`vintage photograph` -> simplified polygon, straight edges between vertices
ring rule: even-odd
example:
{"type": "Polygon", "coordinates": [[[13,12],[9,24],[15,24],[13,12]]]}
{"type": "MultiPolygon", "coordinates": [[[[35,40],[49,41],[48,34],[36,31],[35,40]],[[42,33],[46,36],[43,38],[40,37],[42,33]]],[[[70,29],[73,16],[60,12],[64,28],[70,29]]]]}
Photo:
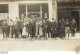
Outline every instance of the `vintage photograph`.
{"type": "Polygon", "coordinates": [[[80,51],[80,0],[0,0],[0,51],[80,51]]]}

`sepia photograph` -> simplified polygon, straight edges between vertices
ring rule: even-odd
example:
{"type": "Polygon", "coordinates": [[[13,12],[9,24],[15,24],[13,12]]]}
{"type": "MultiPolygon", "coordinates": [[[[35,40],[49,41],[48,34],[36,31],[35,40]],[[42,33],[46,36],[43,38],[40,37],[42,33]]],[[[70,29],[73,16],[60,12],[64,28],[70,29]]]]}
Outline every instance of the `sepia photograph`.
{"type": "Polygon", "coordinates": [[[0,0],[0,51],[80,51],[80,0],[0,0]]]}

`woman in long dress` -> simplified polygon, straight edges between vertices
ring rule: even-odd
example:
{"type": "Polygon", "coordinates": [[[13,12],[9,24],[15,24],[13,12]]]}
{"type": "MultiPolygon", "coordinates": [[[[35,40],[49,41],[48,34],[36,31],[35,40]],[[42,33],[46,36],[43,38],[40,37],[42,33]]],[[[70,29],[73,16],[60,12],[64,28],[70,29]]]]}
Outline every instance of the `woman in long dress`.
{"type": "Polygon", "coordinates": [[[39,19],[37,19],[36,22],[36,37],[40,36],[39,35],[39,19]]]}
{"type": "Polygon", "coordinates": [[[26,37],[27,33],[26,32],[26,23],[23,23],[23,28],[22,33],[22,37],[26,37]]]}
{"type": "Polygon", "coordinates": [[[12,20],[10,20],[10,33],[9,37],[12,38],[13,38],[13,24],[14,24],[12,20]]]}
{"type": "Polygon", "coordinates": [[[39,24],[39,37],[43,36],[43,32],[42,23],[42,19],[40,19],[39,24]]]}
{"type": "Polygon", "coordinates": [[[30,36],[29,35],[29,21],[27,21],[26,24],[26,37],[30,36]]]}

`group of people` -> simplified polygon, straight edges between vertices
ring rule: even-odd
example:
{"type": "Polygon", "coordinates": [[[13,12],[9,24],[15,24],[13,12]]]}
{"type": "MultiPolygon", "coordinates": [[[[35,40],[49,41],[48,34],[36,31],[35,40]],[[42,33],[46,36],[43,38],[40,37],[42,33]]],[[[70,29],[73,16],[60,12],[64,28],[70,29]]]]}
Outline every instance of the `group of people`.
{"type": "Polygon", "coordinates": [[[71,21],[68,19],[64,20],[66,19],[59,20],[59,25],[58,23],[59,29],[62,29],[60,30],[59,30],[63,35],[60,37],[64,36],[68,38],[70,37],[70,33],[72,37],[75,37],[75,33],[77,29],[77,23],[74,17],[73,17],[71,21]]]}
{"type": "Polygon", "coordinates": [[[56,22],[53,17],[51,21],[50,22],[49,18],[43,19],[45,18],[26,18],[26,21],[25,19],[17,18],[16,17],[16,21],[14,21],[10,19],[10,24],[7,23],[5,19],[3,22],[2,30],[3,36],[3,38],[24,38],[31,37],[32,40],[35,36],[36,39],[40,38],[38,39],[41,39],[41,37],[44,37],[44,39],[51,38],[55,38],[56,40],[56,37],[63,38],[65,38],[68,33],[68,38],[69,36],[70,31],[73,37],[74,35],[75,37],[75,32],[77,28],[76,22],[74,18],[70,21],[68,20],[70,19],[66,19],[66,21],[64,18],[60,20],[58,21],[60,22],[56,22]]]}

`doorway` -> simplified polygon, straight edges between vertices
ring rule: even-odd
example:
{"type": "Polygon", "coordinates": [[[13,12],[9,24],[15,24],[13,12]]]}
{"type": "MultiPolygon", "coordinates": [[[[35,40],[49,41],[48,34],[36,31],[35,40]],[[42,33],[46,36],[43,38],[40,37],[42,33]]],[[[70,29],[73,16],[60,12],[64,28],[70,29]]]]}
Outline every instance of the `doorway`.
{"type": "Polygon", "coordinates": [[[72,11],[71,13],[72,19],[74,17],[77,23],[77,31],[79,31],[79,11],[72,11]]]}
{"type": "Polygon", "coordinates": [[[45,16],[48,18],[49,18],[48,8],[48,4],[19,4],[19,17],[20,19],[23,13],[24,17],[26,17],[26,14],[29,19],[31,16],[35,16],[45,18],[45,16]],[[26,8],[27,6],[27,10],[26,12],[26,8]],[[26,13],[27,11],[27,15],[26,13]],[[45,14],[45,13],[46,13],[47,14],[45,14]]]}

